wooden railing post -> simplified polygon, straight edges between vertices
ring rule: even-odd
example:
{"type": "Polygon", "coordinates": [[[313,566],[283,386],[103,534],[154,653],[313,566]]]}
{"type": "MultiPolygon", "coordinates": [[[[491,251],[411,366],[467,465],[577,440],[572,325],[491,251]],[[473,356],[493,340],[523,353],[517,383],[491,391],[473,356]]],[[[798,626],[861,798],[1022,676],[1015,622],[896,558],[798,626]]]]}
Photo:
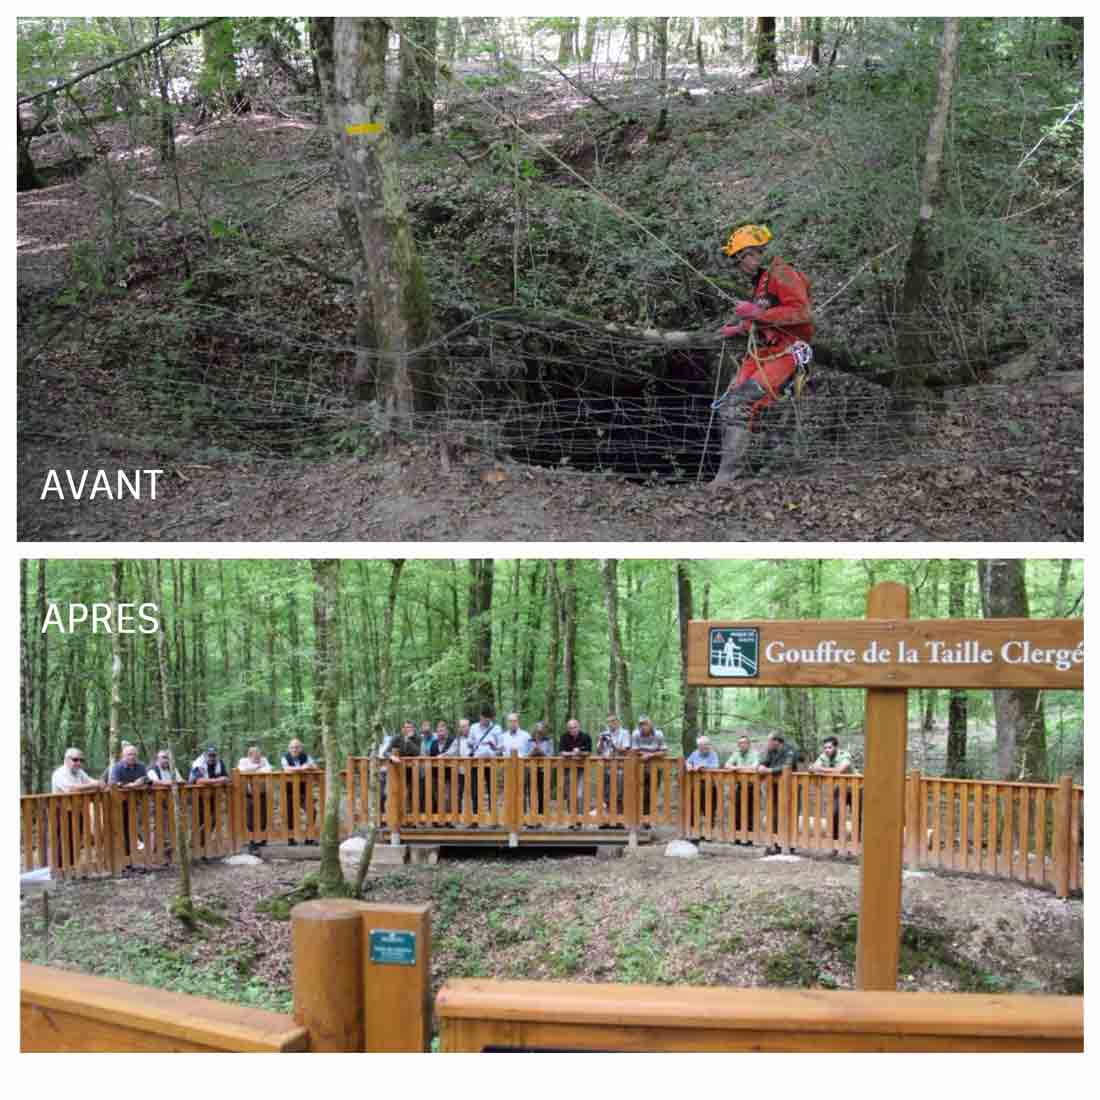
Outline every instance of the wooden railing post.
{"type": "Polygon", "coordinates": [[[683,760],[676,761],[678,787],[680,804],[679,809],[679,834],[681,838],[688,838],[689,834],[692,815],[692,800],[694,796],[692,777],[692,773],[688,771],[683,760]]]}
{"type": "Polygon", "coordinates": [[[334,1052],[363,1051],[365,1039],[364,1016],[362,903],[349,899],[331,898],[305,902],[295,906],[291,913],[293,1000],[295,1021],[309,1030],[310,1052],[334,1052]]]}
{"type": "Polygon", "coordinates": [[[358,972],[362,989],[363,1049],[369,1052],[424,1052],[429,1049],[432,1035],[431,964],[431,934],[430,905],[406,905],[357,903],[359,907],[363,964],[358,972]]]}
{"type": "Polygon", "coordinates": [[[630,847],[637,847],[640,809],[639,794],[639,758],[631,753],[623,759],[623,812],[624,824],[628,830],[630,847]]]}
{"type": "Polygon", "coordinates": [[[400,845],[400,831],[404,808],[404,785],[403,781],[404,769],[401,763],[388,759],[386,763],[387,773],[387,822],[391,832],[391,845],[396,846],[400,845]]]}
{"type": "Polygon", "coordinates": [[[909,773],[906,783],[905,840],[906,861],[913,870],[919,868],[922,848],[920,834],[921,813],[920,815],[921,797],[924,793],[921,788],[921,774],[918,769],[912,769],[909,773]]]}
{"type": "Polygon", "coordinates": [[[111,852],[111,873],[116,876],[122,873],[125,861],[125,842],[123,838],[123,824],[121,806],[121,800],[123,795],[117,787],[108,789],[105,795],[109,831],[112,837],[111,852]]]}
{"type": "Polygon", "coordinates": [[[506,764],[504,810],[505,818],[504,822],[509,834],[509,847],[518,847],[518,837],[522,822],[522,787],[520,775],[522,768],[521,762],[516,752],[512,751],[507,758],[506,764]]]}
{"type": "Polygon", "coordinates": [[[1056,896],[1060,898],[1068,898],[1070,887],[1071,859],[1075,859],[1077,854],[1071,851],[1071,819],[1073,792],[1073,775],[1063,775],[1059,780],[1055,797],[1053,846],[1055,889],[1056,896]]]}
{"type": "Polygon", "coordinates": [[[794,804],[794,785],[792,781],[793,773],[793,768],[789,764],[783,768],[779,777],[776,816],[777,832],[776,843],[781,847],[793,847],[793,831],[791,827],[791,819],[796,810],[791,808],[794,804]]]}
{"type": "MultiPolygon", "coordinates": [[[[355,782],[354,759],[350,753],[347,758],[346,771],[346,822],[345,837],[353,834],[356,828],[355,807],[355,782]]],[[[365,789],[364,791],[364,803],[365,801],[365,789]]]]}

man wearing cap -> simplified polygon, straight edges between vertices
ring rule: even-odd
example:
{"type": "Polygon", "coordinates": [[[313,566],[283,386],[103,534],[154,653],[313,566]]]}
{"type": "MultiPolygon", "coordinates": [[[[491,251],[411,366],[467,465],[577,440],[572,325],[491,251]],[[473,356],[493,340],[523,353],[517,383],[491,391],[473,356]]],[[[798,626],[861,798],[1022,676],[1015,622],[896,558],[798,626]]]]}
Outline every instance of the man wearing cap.
{"type": "Polygon", "coordinates": [[[663,731],[654,727],[650,718],[643,714],[638,719],[638,727],[632,732],[631,749],[642,761],[643,784],[642,815],[650,814],[650,799],[652,784],[650,769],[646,765],[648,761],[664,757],[668,753],[663,731]]]}
{"type": "MultiPolygon", "coordinates": [[[[227,769],[220,757],[216,746],[211,745],[206,748],[206,753],[195,760],[189,776],[189,783],[199,787],[211,787],[228,786],[230,781],[227,769]]],[[[207,799],[201,792],[195,791],[191,796],[198,799],[199,846],[201,851],[205,846],[205,804],[207,799]]],[[[210,830],[212,835],[216,834],[218,826],[217,815],[217,796],[215,794],[209,798],[211,809],[210,830]]],[[[205,863],[207,859],[205,854],[201,857],[205,863]]]]}
{"type": "MultiPolygon", "coordinates": [[[[103,785],[90,777],[83,767],[85,760],[82,750],[71,746],[65,750],[63,764],[53,771],[51,778],[51,793],[58,794],[92,793],[103,789],[103,785]]],[[[73,815],[72,810],[66,810],[57,815],[55,846],[55,863],[60,867],[63,835],[62,815],[67,814],[69,820],[68,845],[69,867],[76,864],[75,854],[77,849],[84,849],[84,812],[73,815]]]]}
{"type": "MultiPolygon", "coordinates": [[[[300,813],[304,811],[309,790],[303,777],[297,781],[285,780],[283,790],[285,804],[284,809],[286,824],[289,831],[295,831],[300,813]]],[[[289,742],[287,751],[282,755],[281,766],[284,773],[296,773],[317,770],[317,765],[298,738],[294,738],[289,742]]],[[[292,837],[287,841],[291,845],[297,845],[297,840],[292,837]]],[[[305,844],[312,845],[317,841],[306,839],[305,844]]]]}
{"type": "Polygon", "coordinates": [[[734,230],[723,250],[753,285],[752,299],[736,301],[734,311],[737,321],[720,328],[721,337],[749,336],[749,349],[728,389],[721,411],[723,426],[722,455],[719,471],[712,483],[713,489],[731,483],[745,468],[751,434],[761,413],[804,379],[812,359],[813,319],[809,281],[803,274],[777,257],[766,263],[764,252],[773,235],[767,227],[749,224],[734,230]]]}

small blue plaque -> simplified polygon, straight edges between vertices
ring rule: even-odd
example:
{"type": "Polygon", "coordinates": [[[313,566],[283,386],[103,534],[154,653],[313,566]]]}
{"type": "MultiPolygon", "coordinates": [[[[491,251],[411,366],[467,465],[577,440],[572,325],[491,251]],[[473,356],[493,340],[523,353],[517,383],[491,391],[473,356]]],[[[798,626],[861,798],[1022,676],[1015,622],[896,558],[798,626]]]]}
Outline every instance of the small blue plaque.
{"type": "Polygon", "coordinates": [[[388,930],[371,930],[369,937],[369,954],[371,962],[383,964],[416,965],[416,934],[410,931],[388,930]]]}

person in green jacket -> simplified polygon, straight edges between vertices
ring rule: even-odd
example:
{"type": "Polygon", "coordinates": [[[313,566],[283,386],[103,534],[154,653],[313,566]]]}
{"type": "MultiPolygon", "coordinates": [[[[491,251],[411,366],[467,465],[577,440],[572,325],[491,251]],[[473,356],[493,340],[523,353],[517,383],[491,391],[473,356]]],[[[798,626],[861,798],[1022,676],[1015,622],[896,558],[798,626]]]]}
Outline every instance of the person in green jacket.
{"type": "MultiPolygon", "coordinates": [[[[742,733],[738,738],[736,748],[726,762],[725,769],[749,773],[756,773],[759,763],[759,753],[752,747],[749,735],[742,733]]],[[[747,821],[749,834],[755,831],[755,794],[756,782],[747,778],[739,783],[733,794],[734,828],[739,833],[742,828],[742,801],[739,788],[743,782],[747,787],[747,821]]],[[[753,840],[735,840],[733,845],[753,847],[753,840]]]]}

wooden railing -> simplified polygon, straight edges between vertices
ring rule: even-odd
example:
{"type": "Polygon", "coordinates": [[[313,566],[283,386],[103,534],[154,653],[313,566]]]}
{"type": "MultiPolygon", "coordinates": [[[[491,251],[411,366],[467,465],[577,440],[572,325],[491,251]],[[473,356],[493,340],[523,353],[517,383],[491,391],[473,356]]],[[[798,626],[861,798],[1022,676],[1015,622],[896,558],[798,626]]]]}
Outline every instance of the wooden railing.
{"type": "MultiPolygon", "coordinates": [[[[687,772],[678,759],[530,758],[407,758],[397,762],[351,757],[345,775],[346,801],[341,833],[345,837],[367,821],[366,794],[371,768],[383,771],[382,824],[395,835],[445,827],[506,830],[512,838],[533,831],[611,827],[632,832],[647,826],[675,826],[683,837],[859,855],[862,849],[863,776],[833,776],[787,771],[775,778],[718,769],[687,772]]],[[[1053,888],[1060,898],[1084,889],[1083,789],[1066,776],[1057,785],[929,778],[915,771],[906,778],[905,860],[911,868],[931,867],[978,873],[1053,888]]],[[[165,788],[112,790],[74,795],[29,795],[21,799],[22,868],[50,867],[57,877],[118,873],[127,865],[156,868],[173,862],[174,820],[170,792],[165,788]]],[[[194,858],[226,856],[250,842],[316,842],[320,836],[325,790],[323,771],[233,775],[229,787],[182,786],[181,801],[190,823],[194,858]]]]}
{"type": "MultiPolygon", "coordinates": [[[[932,867],[971,872],[1052,887],[1059,897],[1083,889],[1083,787],[1075,787],[1067,775],[1056,785],[931,778],[913,770],[906,779],[905,861],[911,868],[932,867]]],[[[686,838],[739,841],[804,850],[835,850],[842,854],[859,855],[862,844],[863,776],[833,776],[787,771],[775,778],[720,770],[688,772],[683,781],[686,798],[681,810],[681,829],[686,838]]]]}
{"type": "Polygon", "coordinates": [[[308,1050],[309,1033],[289,1016],[159,989],[143,987],[107,978],[23,963],[21,970],[21,1051],[26,1052],[287,1052],[308,1050]]]}
{"type": "Polygon", "coordinates": [[[1040,885],[1054,885],[1058,897],[1083,888],[1083,787],[1075,787],[1068,775],[1057,784],[1034,784],[930,778],[913,771],[908,778],[906,861],[912,867],[932,867],[968,871],[1040,885]]]}
{"type": "Polygon", "coordinates": [[[847,1052],[898,1051],[1008,1052],[1013,1051],[1078,1052],[1083,1050],[1083,997],[906,992],[823,991],[627,985],[466,979],[447,982],[436,998],[442,1052],[517,1051],[705,1052],[710,1051],[847,1052]]]}
{"type": "Polygon", "coordinates": [[[366,822],[365,799],[370,767],[383,767],[382,823],[396,833],[426,828],[495,828],[517,833],[524,830],[611,827],[630,829],[679,823],[679,763],[676,759],[640,760],[636,758],[610,759],[591,757],[581,760],[563,757],[513,758],[416,757],[381,764],[359,756],[349,761],[347,820],[352,827],[366,822]]]}

